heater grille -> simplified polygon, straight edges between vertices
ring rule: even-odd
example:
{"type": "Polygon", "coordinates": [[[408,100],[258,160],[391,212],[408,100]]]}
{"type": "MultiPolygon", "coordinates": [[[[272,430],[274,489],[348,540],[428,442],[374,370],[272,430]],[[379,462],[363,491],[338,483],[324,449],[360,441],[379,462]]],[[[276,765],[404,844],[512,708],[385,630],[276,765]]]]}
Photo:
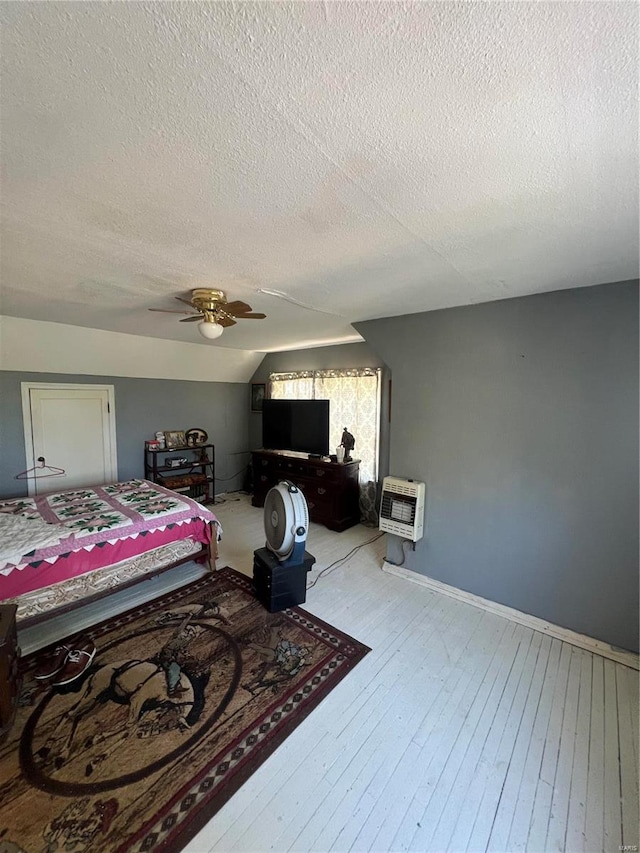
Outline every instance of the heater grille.
{"type": "Polygon", "coordinates": [[[393,477],[386,477],[383,482],[379,529],[411,540],[415,542],[423,536],[423,526],[425,483],[393,477]]]}

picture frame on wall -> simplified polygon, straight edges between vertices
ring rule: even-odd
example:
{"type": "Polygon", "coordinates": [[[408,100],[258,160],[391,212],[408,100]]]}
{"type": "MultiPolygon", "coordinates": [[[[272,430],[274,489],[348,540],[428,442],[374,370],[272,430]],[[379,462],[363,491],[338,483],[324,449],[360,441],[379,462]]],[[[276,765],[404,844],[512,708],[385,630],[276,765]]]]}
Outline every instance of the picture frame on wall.
{"type": "Polygon", "coordinates": [[[165,431],[164,433],[166,450],[167,449],[177,448],[186,446],[185,431],[165,431]]]}
{"type": "Polygon", "coordinates": [[[263,406],[263,401],[265,397],[266,386],[265,383],[252,383],[251,388],[251,412],[262,412],[263,406]]]}

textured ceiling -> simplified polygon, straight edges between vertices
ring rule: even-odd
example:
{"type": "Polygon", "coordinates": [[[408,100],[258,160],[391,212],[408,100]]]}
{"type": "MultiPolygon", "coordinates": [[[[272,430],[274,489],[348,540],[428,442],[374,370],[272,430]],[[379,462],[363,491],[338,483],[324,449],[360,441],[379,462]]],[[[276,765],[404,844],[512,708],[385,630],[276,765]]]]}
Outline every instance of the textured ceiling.
{"type": "Polygon", "coordinates": [[[337,3],[6,3],[2,3],[2,308],[3,314],[202,343],[193,324],[178,324],[178,316],[148,313],[147,307],[178,307],[171,298],[197,286],[221,287],[269,316],[263,321],[242,321],[211,345],[266,350],[358,338],[350,322],[636,277],[638,273],[637,75],[638,9],[636,3],[337,3]]]}

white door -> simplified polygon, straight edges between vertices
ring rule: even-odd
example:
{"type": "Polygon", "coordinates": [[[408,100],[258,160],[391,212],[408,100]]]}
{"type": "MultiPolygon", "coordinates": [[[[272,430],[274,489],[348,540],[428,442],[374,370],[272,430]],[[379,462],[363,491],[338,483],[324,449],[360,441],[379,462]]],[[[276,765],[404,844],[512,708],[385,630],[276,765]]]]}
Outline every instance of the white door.
{"type": "Polygon", "coordinates": [[[38,458],[43,457],[47,466],[64,469],[64,474],[56,476],[42,476],[51,472],[47,469],[37,470],[35,477],[29,478],[29,495],[113,482],[117,477],[117,468],[115,442],[115,420],[113,386],[52,385],[23,383],[23,406],[25,417],[25,444],[28,468],[39,465],[38,458]]]}

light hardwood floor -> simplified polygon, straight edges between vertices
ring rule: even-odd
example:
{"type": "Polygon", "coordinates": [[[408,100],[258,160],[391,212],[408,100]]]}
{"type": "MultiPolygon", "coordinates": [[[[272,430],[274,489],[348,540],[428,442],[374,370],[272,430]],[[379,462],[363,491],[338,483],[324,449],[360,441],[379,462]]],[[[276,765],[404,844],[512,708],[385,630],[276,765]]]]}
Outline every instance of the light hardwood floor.
{"type": "MultiPolygon", "coordinates": [[[[617,851],[638,846],[638,672],[495,615],[380,571],[385,541],[380,538],[322,577],[309,592],[305,608],[369,645],[373,649],[245,784],[186,848],[189,853],[216,851],[518,851],[617,851]]],[[[263,546],[262,514],[243,496],[215,507],[224,529],[220,563],[251,574],[253,549],[263,546]]],[[[312,524],[307,548],[318,559],[310,578],[358,545],[370,541],[378,532],[359,526],[338,535],[312,524]]],[[[21,635],[23,646],[36,647],[95,619],[95,612],[88,610],[21,635]]],[[[129,594],[111,605],[120,609],[134,603],[129,594]]]]}

